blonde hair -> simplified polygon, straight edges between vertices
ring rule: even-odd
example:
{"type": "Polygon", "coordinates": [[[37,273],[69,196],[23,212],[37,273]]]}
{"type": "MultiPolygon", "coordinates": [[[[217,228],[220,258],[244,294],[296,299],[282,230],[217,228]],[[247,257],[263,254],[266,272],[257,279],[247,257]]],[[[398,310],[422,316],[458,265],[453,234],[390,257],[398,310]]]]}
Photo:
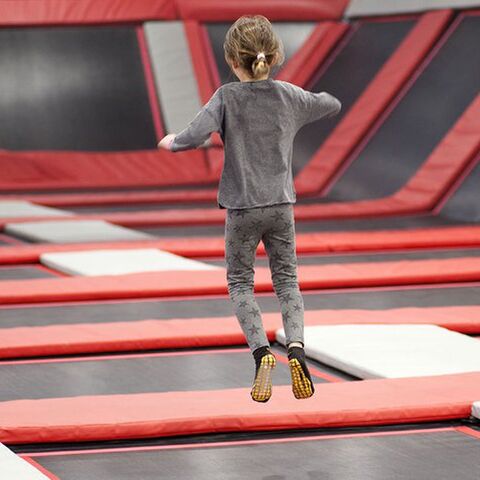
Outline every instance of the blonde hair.
{"type": "Polygon", "coordinates": [[[285,57],[283,45],[281,41],[274,31],[270,22],[267,18],[261,15],[245,15],[241,17],[231,26],[226,35],[224,45],[225,60],[236,61],[245,72],[253,79],[257,79],[270,73],[270,68],[274,65],[283,63],[285,57]]]}

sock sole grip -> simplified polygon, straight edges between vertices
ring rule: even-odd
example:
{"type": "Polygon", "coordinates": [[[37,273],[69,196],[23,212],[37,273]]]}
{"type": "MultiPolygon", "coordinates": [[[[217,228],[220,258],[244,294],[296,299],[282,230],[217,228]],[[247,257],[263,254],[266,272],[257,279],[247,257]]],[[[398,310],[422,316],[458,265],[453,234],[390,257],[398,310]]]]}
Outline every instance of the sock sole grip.
{"type": "Polygon", "coordinates": [[[273,370],[276,365],[276,360],[274,356],[269,354],[263,356],[251,391],[251,396],[254,401],[261,402],[266,402],[270,399],[272,392],[272,383],[271,379],[273,370]]]}
{"type": "Polygon", "coordinates": [[[303,399],[308,398],[312,396],[314,392],[312,383],[306,376],[298,359],[294,358],[288,361],[289,364],[292,382],[292,390],[296,399],[303,399]]]}

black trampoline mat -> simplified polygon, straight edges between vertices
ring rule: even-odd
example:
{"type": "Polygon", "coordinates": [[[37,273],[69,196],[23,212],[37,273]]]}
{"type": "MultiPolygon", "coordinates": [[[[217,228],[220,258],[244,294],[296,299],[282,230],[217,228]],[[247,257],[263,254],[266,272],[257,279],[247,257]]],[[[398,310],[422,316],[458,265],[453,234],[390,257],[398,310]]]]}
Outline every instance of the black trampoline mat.
{"type": "Polygon", "coordinates": [[[431,431],[425,432],[343,437],[288,439],[280,441],[214,445],[145,450],[141,449],[91,453],[87,451],[76,454],[65,453],[61,455],[31,456],[35,461],[63,480],[113,480],[203,479],[242,480],[246,478],[269,480],[303,479],[314,480],[478,480],[479,440],[456,431],[431,431]]]}
{"type": "MultiPolygon", "coordinates": [[[[16,307],[0,308],[0,328],[5,328],[61,324],[96,323],[134,321],[149,319],[198,318],[208,318],[234,315],[230,299],[226,296],[212,296],[204,299],[195,298],[184,300],[146,299],[129,301],[93,302],[75,303],[56,305],[38,305],[30,307],[16,307]]],[[[335,292],[327,291],[310,291],[302,292],[306,310],[335,309],[354,309],[381,310],[406,307],[431,307],[480,305],[480,284],[456,284],[445,288],[438,285],[428,287],[360,289],[348,289],[335,292]]],[[[280,312],[279,303],[275,296],[269,293],[255,295],[262,312],[280,312]]]]}
{"type": "Polygon", "coordinates": [[[322,119],[304,126],[298,133],[294,142],[294,153],[293,166],[295,176],[310,161],[312,157],[357,99],[362,93],[378,71],[392,54],[411,29],[416,21],[403,19],[378,22],[370,22],[366,21],[354,23],[352,34],[339,52],[331,53],[335,56],[326,70],[321,69],[318,73],[319,77],[312,81],[308,89],[315,92],[326,91],[339,99],[342,103],[342,111],[337,115],[327,119],[322,119]]]}
{"type": "Polygon", "coordinates": [[[0,269],[0,281],[13,280],[37,279],[46,278],[53,278],[58,277],[54,273],[34,266],[13,266],[9,267],[1,266],[0,269]]]}
{"type": "MultiPolygon", "coordinates": [[[[480,249],[476,248],[470,248],[468,249],[450,249],[424,250],[393,253],[352,254],[346,255],[297,255],[297,261],[298,265],[317,265],[358,263],[367,262],[383,262],[411,260],[446,259],[452,258],[475,257],[480,256],[480,249]]],[[[199,258],[196,260],[209,264],[219,266],[225,266],[225,261],[222,257],[214,259],[210,258],[203,259],[199,258]]],[[[255,265],[261,267],[269,267],[268,257],[256,257],[255,265]]]]}
{"type": "MultiPolygon", "coordinates": [[[[0,401],[27,399],[58,398],[93,395],[125,394],[182,391],[210,390],[248,387],[252,385],[255,368],[253,357],[249,350],[244,348],[240,351],[234,347],[225,352],[205,351],[199,353],[194,351],[180,354],[171,353],[158,356],[150,354],[143,356],[127,355],[117,359],[109,357],[76,361],[66,359],[52,362],[20,363],[5,364],[0,361],[0,383],[2,387],[0,394],[0,401]]],[[[275,385],[291,385],[291,380],[288,364],[278,361],[272,380],[275,385]]],[[[316,383],[326,382],[323,378],[314,377],[316,383]]],[[[285,356],[283,350],[273,348],[276,352],[285,356]]],[[[318,365],[317,361],[309,361],[309,365],[318,365]]],[[[354,378],[347,375],[342,376],[349,378],[354,378]]]]}
{"type": "MultiPolygon", "coordinates": [[[[314,22],[272,22],[273,27],[282,41],[284,46],[285,56],[285,61],[283,65],[279,67],[274,67],[272,71],[273,76],[277,75],[286,64],[291,57],[304,43],[313,30],[317,23],[314,22]]],[[[218,22],[205,24],[212,48],[213,54],[218,70],[221,83],[223,84],[238,80],[236,76],[231,72],[224,58],[223,44],[225,39],[226,34],[232,23],[218,22]]]]}
{"type": "MultiPolygon", "coordinates": [[[[296,219],[295,224],[295,229],[297,233],[356,231],[393,230],[401,230],[425,228],[434,228],[446,226],[455,226],[470,225],[474,223],[470,222],[464,222],[437,215],[418,215],[414,216],[397,216],[373,218],[375,217],[343,219],[306,221],[296,219]]],[[[136,227],[137,230],[162,238],[179,237],[220,237],[224,236],[224,224],[217,225],[194,225],[160,226],[136,227]]]]}
{"type": "Polygon", "coordinates": [[[156,147],[156,138],[135,26],[70,26],[66,27],[4,28],[0,30],[0,143],[3,148],[15,150],[78,150],[111,151],[152,149],[156,147]]]}
{"type": "Polygon", "coordinates": [[[393,194],[404,185],[417,171],[446,134],[478,94],[480,74],[480,57],[477,52],[480,41],[480,16],[466,16],[460,23],[424,70],[351,165],[335,184],[327,196],[331,200],[346,201],[379,198],[393,194]]]}

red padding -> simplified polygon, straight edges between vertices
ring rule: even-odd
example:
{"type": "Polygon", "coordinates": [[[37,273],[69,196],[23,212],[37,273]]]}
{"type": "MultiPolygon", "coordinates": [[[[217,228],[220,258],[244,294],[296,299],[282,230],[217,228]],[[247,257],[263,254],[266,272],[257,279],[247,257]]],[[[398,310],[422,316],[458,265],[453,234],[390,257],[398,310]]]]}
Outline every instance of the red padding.
{"type": "Polygon", "coordinates": [[[0,150],[0,189],[4,191],[26,189],[31,190],[77,188],[119,187],[130,186],[163,186],[214,182],[219,178],[214,177],[207,167],[204,150],[173,153],[161,150],[105,153],[69,152],[16,152],[0,150]]]}
{"type": "Polygon", "coordinates": [[[360,97],[342,119],[314,156],[301,172],[295,178],[296,191],[300,194],[306,194],[320,191],[332,177],[348,156],[405,83],[411,76],[420,63],[429,52],[432,46],[442,33],[452,15],[452,10],[443,10],[424,14],[394,53],[380,70],[360,97]]]}
{"type": "Polygon", "coordinates": [[[84,24],[129,22],[159,19],[164,20],[176,18],[174,0],[138,0],[132,1],[118,0],[8,0],[0,0],[0,26],[7,26],[64,24],[84,24]]]}
{"type": "Polygon", "coordinates": [[[211,432],[294,429],[301,428],[338,427],[412,423],[469,418],[472,404],[480,398],[480,372],[462,374],[394,379],[381,379],[352,382],[326,383],[317,386],[315,396],[301,402],[294,398],[290,386],[276,386],[267,407],[251,400],[249,387],[210,391],[151,393],[121,395],[85,396],[80,397],[0,402],[0,441],[9,444],[28,443],[93,441],[197,434],[211,432]]]}
{"type": "Polygon", "coordinates": [[[348,29],[348,24],[344,23],[323,22],[316,26],[316,27],[300,49],[290,58],[288,62],[278,74],[277,79],[290,82],[305,88],[307,83],[318,69],[332,49],[348,29]]]}
{"type": "MultiPolygon", "coordinates": [[[[153,272],[114,276],[55,278],[49,279],[5,281],[0,282],[0,304],[38,303],[43,302],[157,297],[218,294],[227,294],[226,271],[222,269],[209,271],[175,271],[153,272]]],[[[319,266],[299,266],[298,271],[300,287],[304,290],[315,289],[384,286],[475,281],[480,281],[480,257],[466,257],[453,259],[323,265],[319,266]]],[[[273,291],[269,268],[256,268],[255,287],[256,292],[273,291]]]]}
{"type": "MultiPolygon", "coordinates": [[[[185,348],[245,344],[245,337],[235,317],[217,317],[215,318],[202,318],[159,320],[148,320],[129,322],[93,323],[10,328],[0,329],[0,358],[11,358],[88,353],[150,350],[154,349],[185,348]]],[[[373,310],[327,310],[305,311],[305,326],[348,324],[433,324],[455,331],[467,334],[480,334],[480,307],[476,306],[461,307],[454,306],[435,308],[406,308],[377,311],[373,310]]],[[[268,339],[274,342],[276,330],[282,328],[282,321],[279,313],[262,313],[262,320],[268,339]]]]}
{"type": "MultiPolygon", "coordinates": [[[[202,26],[196,20],[188,20],[184,22],[185,33],[189,48],[193,67],[196,75],[197,83],[202,103],[206,104],[214,93],[216,89],[210,69],[210,62],[209,64],[207,49],[205,45],[206,39],[202,26]]],[[[212,146],[224,146],[218,133],[214,133],[211,137],[212,146]]]]}
{"type": "Polygon", "coordinates": [[[287,0],[176,0],[177,7],[181,18],[186,19],[193,19],[201,21],[233,21],[242,15],[262,14],[272,21],[286,21],[303,20],[307,21],[333,19],[340,19],[348,3],[348,0],[297,0],[293,1],[287,0]]]}
{"type": "MultiPolygon", "coordinates": [[[[367,231],[353,232],[299,233],[296,237],[296,248],[298,254],[314,253],[330,253],[380,251],[404,249],[458,247],[471,247],[480,245],[480,226],[431,228],[412,230],[367,231]]],[[[157,248],[190,258],[215,257],[223,257],[225,252],[224,238],[214,237],[205,238],[167,238],[160,240],[124,242],[104,242],[81,244],[58,245],[52,244],[32,244],[0,247],[0,265],[34,263],[38,263],[42,253],[84,251],[118,248],[124,249],[157,248]]],[[[260,243],[256,254],[265,255],[264,243],[260,243]]]]}
{"type": "MultiPolygon", "coordinates": [[[[217,189],[209,189],[201,188],[185,190],[180,189],[160,191],[144,191],[140,190],[119,192],[83,193],[26,194],[22,195],[14,194],[0,195],[0,201],[17,200],[23,200],[47,206],[59,207],[80,206],[109,205],[141,204],[148,203],[189,203],[196,202],[203,203],[216,201],[217,195],[217,189]]],[[[210,164],[209,169],[213,170],[212,175],[219,175],[219,168],[223,159],[216,156],[210,156],[211,151],[219,149],[210,149],[206,151],[210,164]]]]}

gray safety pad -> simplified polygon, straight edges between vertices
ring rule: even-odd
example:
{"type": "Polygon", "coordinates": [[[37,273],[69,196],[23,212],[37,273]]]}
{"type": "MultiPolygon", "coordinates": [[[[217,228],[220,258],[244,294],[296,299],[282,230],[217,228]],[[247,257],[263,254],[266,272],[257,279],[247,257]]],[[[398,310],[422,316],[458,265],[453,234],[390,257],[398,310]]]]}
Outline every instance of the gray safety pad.
{"type": "Polygon", "coordinates": [[[113,275],[159,271],[181,271],[185,270],[192,271],[221,270],[221,267],[212,266],[205,263],[190,259],[167,252],[152,248],[142,249],[117,249],[95,250],[75,252],[59,252],[47,253],[40,255],[41,263],[55,270],[72,275],[94,276],[113,275]]]}
{"type": "Polygon", "coordinates": [[[472,406],[472,416],[478,419],[480,419],[480,401],[476,401],[472,406]]]}
{"type": "MultiPolygon", "coordinates": [[[[315,326],[305,328],[305,351],[309,357],[362,379],[383,378],[399,378],[455,374],[480,371],[480,342],[472,337],[434,325],[407,324],[387,325],[362,324],[315,326]]],[[[276,331],[276,338],[280,343],[285,344],[285,332],[283,328],[276,331]]]]}
{"type": "Polygon", "coordinates": [[[428,10],[453,8],[457,9],[466,8],[470,8],[480,6],[480,0],[404,0],[400,1],[396,0],[351,0],[345,14],[348,17],[357,17],[375,15],[383,15],[424,11],[428,10]]]}
{"type": "Polygon", "coordinates": [[[25,239],[32,242],[47,243],[57,243],[62,244],[77,243],[146,240],[156,238],[151,235],[108,223],[102,220],[82,221],[74,221],[57,221],[31,222],[7,224],[4,230],[10,234],[25,239]]]}
{"type": "Polygon", "coordinates": [[[74,214],[68,211],[39,205],[26,201],[0,201],[0,218],[19,218],[24,217],[65,216],[71,216],[74,214]]]}
{"type": "Polygon", "coordinates": [[[0,478],[4,479],[39,480],[48,480],[48,478],[36,468],[28,462],[0,443],[0,478]]]}
{"type": "Polygon", "coordinates": [[[177,21],[167,22],[146,22],[145,27],[146,38],[152,64],[156,87],[166,129],[169,133],[177,133],[184,129],[199,111],[202,105],[194,69],[191,60],[191,55],[185,34],[183,22],[177,21]]]}

